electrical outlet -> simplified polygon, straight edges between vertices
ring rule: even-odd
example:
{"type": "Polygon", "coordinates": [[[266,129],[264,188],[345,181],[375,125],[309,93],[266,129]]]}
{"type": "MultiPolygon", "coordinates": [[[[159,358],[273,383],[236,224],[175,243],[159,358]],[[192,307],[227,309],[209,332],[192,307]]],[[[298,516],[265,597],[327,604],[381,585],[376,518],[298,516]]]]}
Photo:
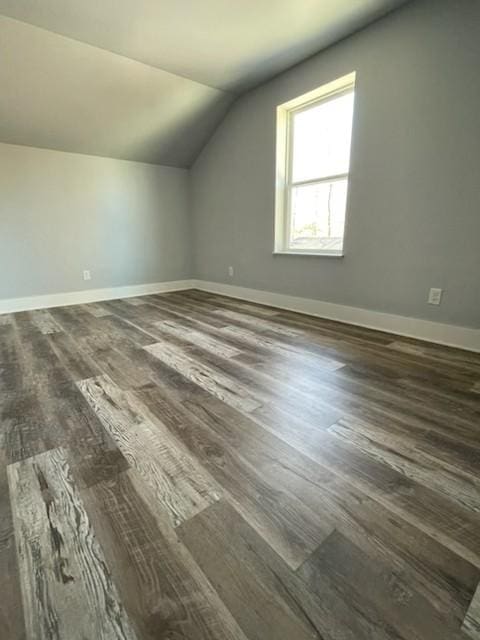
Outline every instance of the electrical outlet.
{"type": "Polygon", "coordinates": [[[83,273],[83,277],[84,281],[92,280],[91,279],[91,274],[90,270],[84,270],[83,273]]]}
{"type": "Polygon", "coordinates": [[[429,292],[428,301],[429,304],[434,305],[439,305],[441,301],[442,295],[442,289],[438,288],[431,288],[429,292]]]}
{"type": "Polygon", "coordinates": [[[228,269],[228,273],[229,277],[233,277],[234,275],[234,268],[233,266],[229,266],[228,269]]]}

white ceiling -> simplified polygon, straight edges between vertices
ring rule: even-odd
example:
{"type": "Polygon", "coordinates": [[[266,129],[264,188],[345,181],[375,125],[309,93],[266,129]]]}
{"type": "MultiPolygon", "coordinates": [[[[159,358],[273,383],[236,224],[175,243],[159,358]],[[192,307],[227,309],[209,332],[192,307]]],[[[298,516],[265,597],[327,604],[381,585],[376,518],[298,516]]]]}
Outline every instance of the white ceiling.
{"type": "Polygon", "coordinates": [[[252,87],[369,23],[408,0],[178,0],[171,2],[155,0],[0,0],[0,29],[0,141],[178,166],[190,165],[237,94],[252,87]]]}
{"type": "Polygon", "coordinates": [[[14,20],[0,17],[0,141],[4,142],[181,167],[187,167],[211,134],[232,98],[229,94],[129,59],[14,20]]]}

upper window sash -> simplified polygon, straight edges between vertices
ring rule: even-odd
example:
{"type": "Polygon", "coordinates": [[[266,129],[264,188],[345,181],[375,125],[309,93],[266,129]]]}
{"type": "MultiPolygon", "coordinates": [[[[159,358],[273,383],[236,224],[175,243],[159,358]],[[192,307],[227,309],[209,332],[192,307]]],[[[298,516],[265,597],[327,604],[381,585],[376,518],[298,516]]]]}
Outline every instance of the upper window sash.
{"type": "MultiPolygon", "coordinates": [[[[287,187],[304,183],[307,184],[311,181],[321,180],[326,181],[330,178],[339,176],[344,177],[349,175],[349,164],[350,158],[348,154],[346,170],[335,173],[321,172],[303,180],[297,179],[293,179],[294,166],[295,134],[295,117],[303,113],[308,112],[316,107],[327,105],[329,102],[354,93],[355,87],[354,80],[347,84],[333,90],[322,96],[313,98],[302,104],[287,110],[286,153],[286,175],[285,186],[287,187]]],[[[347,153],[350,154],[350,145],[347,153]]],[[[335,163],[334,158],[331,162],[335,163]]]]}

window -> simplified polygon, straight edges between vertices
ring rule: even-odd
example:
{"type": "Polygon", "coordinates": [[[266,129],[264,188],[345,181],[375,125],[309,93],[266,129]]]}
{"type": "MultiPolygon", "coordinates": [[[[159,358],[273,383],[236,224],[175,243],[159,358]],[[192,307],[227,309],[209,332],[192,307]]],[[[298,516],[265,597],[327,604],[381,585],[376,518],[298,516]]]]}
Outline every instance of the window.
{"type": "Polygon", "coordinates": [[[277,136],[277,189],[275,243],[275,252],[329,255],[343,255],[343,245],[347,199],[354,99],[355,74],[351,74],[319,89],[278,107],[277,136]]]}

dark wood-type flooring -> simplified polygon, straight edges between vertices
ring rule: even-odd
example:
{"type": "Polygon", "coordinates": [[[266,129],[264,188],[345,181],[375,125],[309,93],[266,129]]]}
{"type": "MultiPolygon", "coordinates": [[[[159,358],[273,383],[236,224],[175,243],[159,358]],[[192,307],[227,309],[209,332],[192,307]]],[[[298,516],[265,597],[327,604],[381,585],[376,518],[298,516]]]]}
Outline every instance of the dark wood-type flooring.
{"type": "Polygon", "coordinates": [[[305,640],[479,640],[480,629],[480,355],[191,290],[181,292],[0,316],[0,637],[4,640],[305,640]]]}

